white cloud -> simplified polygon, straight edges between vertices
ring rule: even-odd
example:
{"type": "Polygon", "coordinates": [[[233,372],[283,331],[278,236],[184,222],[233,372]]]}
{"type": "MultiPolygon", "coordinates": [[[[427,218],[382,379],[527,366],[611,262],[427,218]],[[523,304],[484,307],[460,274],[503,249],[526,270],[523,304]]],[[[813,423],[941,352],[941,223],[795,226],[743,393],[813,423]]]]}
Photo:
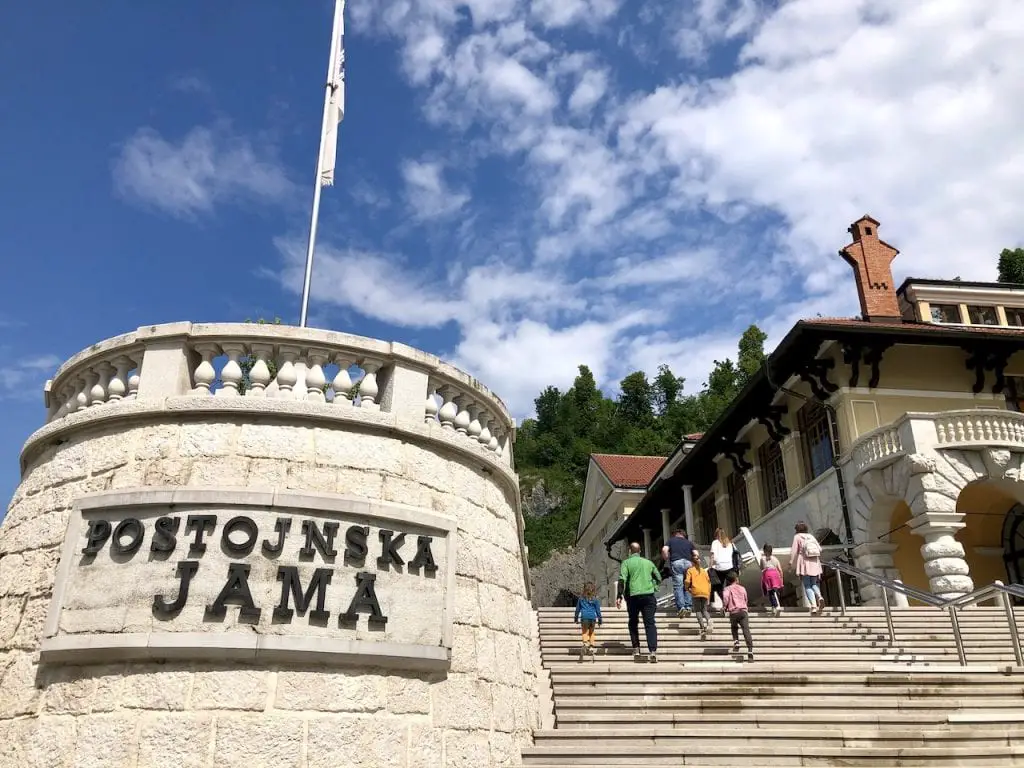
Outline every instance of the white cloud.
{"type": "Polygon", "coordinates": [[[235,135],[222,128],[195,127],[178,141],[167,140],[152,128],[142,128],[124,144],[113,168],[115,190],[126,200],[151,207],[180,218],[190,218],[211,213],[219,204],[237,201],[280,202],[293,193],[293,187],[284,170],[270,151],[259,148],[244,136],[235,135]]]}
{"type": "MultiPolygon", "coordinates": [[[[499,263],[474,221],[490,222],[509,211],[471,186],[451,191],[440,165],[423,160],[402,168],[417,218],[431,219],[455,205],[472,247],[447,253],[444,265],[423,265],[418,241],[387,255],[339,252],[323,260],[337,272],[325,299],[408,328],[453,323],[460,329],[454,356],[525,414],[543,385],[570,383],[578,363],[589,363],[607,385],[638,364],[650,372],[666,361],[696,389],[716,358],[735,355],[736,339],[748,323],[758,321],[775,344],[800,316],[853,314],[857,303],[849,268],[836,256],[850,222],[865,212],[883,221],[882,235],[903,251],[894,265],[899,275],[992,279],[999,249],[1024,241],[1017,203],[1024,195],[1024,60],[1017,54],[1024,39],[1024,5],[1014,0],[968,3],[958,0],[788,0],[685,0],[679,3],[647,3],[628,31],[619,26],[628,6],[612,0],[381,0],[352,7],[360,26],[399,40],[399,60],[432,128],[461,143],[472,132],[474,158],[497,157],[510,170],[507,179],[524,257],[499,263]],[[626,36],[632,49],[644,49],[649,84],[624,75],[610,43],[626,36]],[[652,64],[664,38],[671,38],[688,63],[652,64]]],[[[450,156],[450,147],[423,147],[424,156],[450,156]]]]}
{"type": "Polygon", "coordinates": [[[54,374],[62,361],[55,355],[45,354],[24,358],[14,355],[7,355],[5,364],[0,370],[0,400],[35,400],[42,403],[42,392],[45,381],[54,374]]]}
{"type": "Polygon", "coordinates": [[[441,163],[434,161],[421,161],[407,160],[402,164],[401,171],[406,187],[406,200],[417,219],[434,219],[447,217],[459,212],[471,199],[468,194],[452,191],[444,181],[444,168],[441,163]]]}

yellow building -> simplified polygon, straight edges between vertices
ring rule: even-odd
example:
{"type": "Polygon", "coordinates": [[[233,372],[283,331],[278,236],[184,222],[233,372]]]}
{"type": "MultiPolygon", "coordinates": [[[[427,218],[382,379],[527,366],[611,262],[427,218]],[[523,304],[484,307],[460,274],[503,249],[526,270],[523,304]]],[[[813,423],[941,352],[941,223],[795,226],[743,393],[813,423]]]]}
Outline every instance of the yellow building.
{"type": "MultiPolygon", "coordinates": [[[[853,268],[862,311],[861,318],[818,318],[798,322],[767,359],[763,367],[693,448],[682,444],[656,476],[644,496],[605,541],[607,552],[624,540],[651,542],[652,532],[662,535],[666,520],[684,519],[694,541],[706,543],[717,526],[734,533],[746,528],[757,547],[770,542],[785,565],[796,522],[805,521],[826,547],[826,556],[849,548],[856,566],[940,595],[958,595],[994,581],[1024,582],[1024,401],[1024,285],[908,279],[897,290],[889,267],[897,251],[877,237],[877,222],[866,216],[850,226],[853,241],[840,252],[853,268]]],[[[868,602],[878,597],[877,589],[864,583],[860,597],[868,602]]]]}

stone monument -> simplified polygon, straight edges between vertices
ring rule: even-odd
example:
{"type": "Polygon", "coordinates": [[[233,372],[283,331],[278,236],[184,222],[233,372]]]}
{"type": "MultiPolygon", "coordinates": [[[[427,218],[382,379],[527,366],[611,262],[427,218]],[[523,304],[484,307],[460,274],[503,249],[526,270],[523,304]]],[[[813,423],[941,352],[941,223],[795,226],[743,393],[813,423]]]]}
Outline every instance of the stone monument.
{"type": "Polygon", "coordinates": [[[539,656],[530,604],[518,487],[512,464],[514,423],[500,399],[466,374],[430,355],[400,344],[325,331],[266,325],[179,323],[147,327],[94,345],[69,359],[46,385],[47,423],[28,439],[21,456],[22,479],[0,531],[0,768],[128,767],[417,767],[514,765],[536,722],[539,656]]]}

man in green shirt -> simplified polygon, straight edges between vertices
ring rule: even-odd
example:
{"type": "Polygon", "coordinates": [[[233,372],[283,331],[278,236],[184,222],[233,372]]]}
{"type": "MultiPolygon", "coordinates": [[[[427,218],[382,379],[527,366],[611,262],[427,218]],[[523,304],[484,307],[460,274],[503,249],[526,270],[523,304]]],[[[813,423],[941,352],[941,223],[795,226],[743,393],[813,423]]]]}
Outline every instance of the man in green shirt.
{"type": "Polygon", "coordinates": [[[630,554],[621,564],[616,606],[620,608],[624,597],[626,601],[628,614],[628,627],[635,659],[641,656],[639,634],[639,617],[643,617],[649,661],[656,662],[657,640],[657,630],[655,622],[657,603],[656,593],[661,583],[661,573],[654,563],[641,555],[641,545],[635,542],[630,544],[630,554]]]}

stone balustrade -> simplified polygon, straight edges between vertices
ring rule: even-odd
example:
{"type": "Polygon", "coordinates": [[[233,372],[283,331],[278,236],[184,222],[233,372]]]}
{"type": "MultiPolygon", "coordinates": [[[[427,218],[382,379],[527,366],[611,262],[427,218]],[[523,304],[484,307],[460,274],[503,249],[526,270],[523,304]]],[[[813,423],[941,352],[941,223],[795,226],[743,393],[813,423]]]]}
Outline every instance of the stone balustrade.
{"type": "Polygon", "coordinates": [[[960,447],[980,443],[987,445],[1003,445],[1024,447],[1024,413],[983,410],[959,412],[938,415],[935,419],[936,435],[938,446],[947,448],[960,447]]]}
{"type": "Polygon", "coordinates": [[[862,435],[852,446],[848,453],[855,476],[883,467],[908,454],[926,454],[933,451],[947,449],[981,449],[987,447],[1002,447],[1024,449],[1024,413],[983,409],[972,409],[931,413],[907,413],[895,422],[862,435]]]}
{"type": "Polygon", "coordinates": [[[852,462],[857,474],[893,461],[904,454],[904,448],[899,428],[899,421],[895,424],[884,426],[860,437],[853,445],[850,452],[852,462]]]}
{"type": "Polygon", "coordinates": [[[355,417],[376,413],[391,417],[396,424],[443,431],[458,445],[490,455],[509,466],[515,423],[500,398],[464,372],[427,353],[405,345],[336,332],[266,324],[210,324],[176,323],[147,327],[97,343],[70,358],[45,385],[47,424],[55,426],[72,415],[93,409],[107,409],[121,401],[150,402],[175,398],[214,398],[223,403],[232,400],[266,411],[271,401],[302,402],[334,414],[349,412],[355,417]]]}

